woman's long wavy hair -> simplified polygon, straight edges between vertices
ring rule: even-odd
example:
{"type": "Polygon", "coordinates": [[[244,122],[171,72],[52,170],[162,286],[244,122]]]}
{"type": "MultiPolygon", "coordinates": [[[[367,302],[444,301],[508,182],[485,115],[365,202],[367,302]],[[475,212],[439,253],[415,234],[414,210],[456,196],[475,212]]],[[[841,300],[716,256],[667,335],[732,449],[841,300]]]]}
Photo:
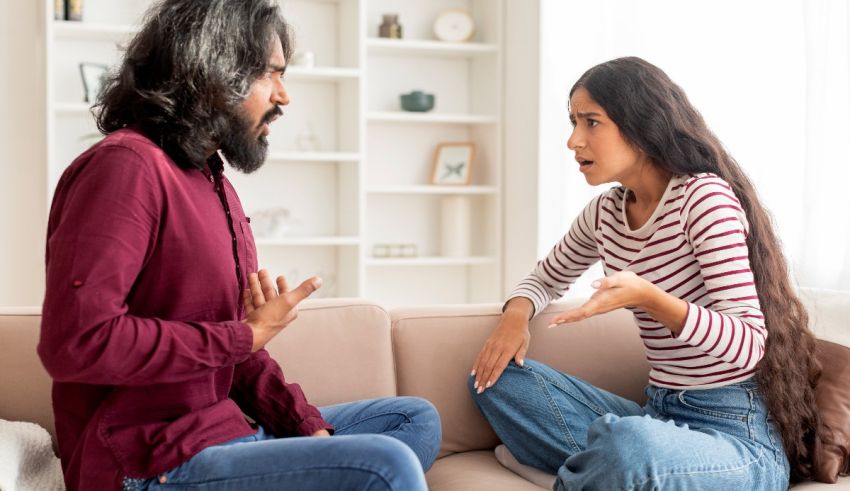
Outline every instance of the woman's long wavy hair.
{"type": "Polygon", "coordinates": [[[623,137],[648,155],[653,163],[674,174],[714,173],[729,183],[743,206],[750,226],[747,242],[749,257],[768,333],[765,356],[758,365],[757,376],[771,416],[778,426],[791,467],[792,480],[812,477],[816,448],[827,436],[828,430],[822,426],[817,409],[814,390],[820,375],[820,365],[815,355],[815,338],[809,329],[808,315],[791,284],[788,267],[768,212],[761,203],[752,184],[739,165],[726,151],[717,137],[710,131],[701,115],[692,105],[682,89],[657,67],[639,58],[626,56],[593,67],[583,74],[570,91],[570,97],[579,86],[586,89],[594,101],[599,104],[618,127],[623,137]]]}
{"type": "Polygon", "coordinates": [[[290,60],[291,46],[288,27],[275,3],[268,0],[164,0],[152,6],[148,11],[141,31],[128,44],[121,68],[108,79],[95,106],[98,127],[102,133],[108,134],[131,125],[136,125],[178,164],[184,167],[203,167],[211,149],[216,148],[228,126],[228,121],[248,94],[252,83],[266,70],[274,34],[279,35],[286,61],[290,60]]]}

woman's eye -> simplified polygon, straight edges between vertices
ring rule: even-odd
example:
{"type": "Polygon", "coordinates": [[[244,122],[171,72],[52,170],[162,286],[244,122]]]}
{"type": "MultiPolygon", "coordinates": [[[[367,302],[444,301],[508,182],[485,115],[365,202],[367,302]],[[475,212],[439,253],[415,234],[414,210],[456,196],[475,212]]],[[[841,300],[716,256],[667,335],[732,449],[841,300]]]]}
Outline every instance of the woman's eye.
{"type": "Polygon", "coordinates": [[[598,125],[599,124],[598,121],[591,119],[587,119],[587,123],[589,127],[594,127],[598,125]]]}

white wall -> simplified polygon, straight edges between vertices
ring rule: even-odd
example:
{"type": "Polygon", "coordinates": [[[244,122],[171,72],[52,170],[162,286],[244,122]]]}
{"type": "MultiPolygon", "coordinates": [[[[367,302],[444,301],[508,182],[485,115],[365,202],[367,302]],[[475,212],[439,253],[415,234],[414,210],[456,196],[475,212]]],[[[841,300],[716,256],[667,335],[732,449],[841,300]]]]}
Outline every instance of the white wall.
{"type": "MultiPolygon", "coordinates": [[[[804,23],[801,2],[762,0],[726,0],[691,2],[675,0],[654,0],[643,2],[620,0],[575,1],[541,0],[541,168],[541,173],[553,176],[542,181],[550,188],[542,190],[539,254],[545,254],[591,197],[610,186],[589,187],[578,172],[572,153],[565,148],[571,130],[566,105],[568,92],[575,80],[589,67],[619,56],[637,55],[661,67],[688,95],[709,125],[755,183],[766,206],[773,212],[788,256],[793,258],[801,248],[803,216],[801,180],[805,170],[805,117],[806,91],[804,23]]],[[[584,276],[585,281],[602,274],[598,270],[584,276]]]]}
{"type": "Polygon", "coordinates": [[[44,143],[45,127],[45,71],[42,11],[43,0],[2,0],[3,14],[0,18],[0,127],[0,216],[0,306],[40,305],[43,297],[44,279],[44,240],[47,213],[45,175],[46,148],[44,143]]]}
{"type": "Polygon", "coordinates": [[[503,286],[506,293],[533,268],[538,255],[537,249],[539,226],[538,212],[542,174],[538,168],[539,157],[540,69],[539,35],[540,13],[538,0],[507,0],[505,16],[505,76],[504,91],[506,98],[504,106],[504,154],[505,158],[504,181],[504,233],[503,286]]]}

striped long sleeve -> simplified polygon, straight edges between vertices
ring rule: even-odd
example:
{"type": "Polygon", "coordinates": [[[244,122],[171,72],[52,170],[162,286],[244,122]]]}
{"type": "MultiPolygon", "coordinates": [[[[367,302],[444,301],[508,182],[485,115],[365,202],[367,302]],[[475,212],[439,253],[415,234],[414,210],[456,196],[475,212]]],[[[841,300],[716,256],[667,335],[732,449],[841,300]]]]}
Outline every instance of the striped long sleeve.
{"type": "MultiPolygon", "coordinates": [[[[690,302],[686,320],[679,339],[712,357],[728,363],[741,370],[752,371],[763,354],[767,334],[751,269],[746,241],[748,227],[744,211],[728,184],[715,176],[708,175],[691,181],[686,192],[681,218],[684,231],[694,251],[694,256],[699,265],[703,285],[697,299],[709,301],[700,305],[690,302]]],[[[736,371],[728,369],[730,375],[736,371]]]]}
{"type": "Polygon", "coordinates": [[[536,312],[564,294],[572,283],[597,260],[601,260],[606,276],[621,271],[631,271],[688,304],[688,313],[682,332],[676,336],[647,312],[631,307],[651,369],[649,377],[652,384],[673,388],[707,388],[725,385],[750,378],[763,355],[767,333],[750,264],[746,240],[748,225],[745,213],[729,184],[712,173],[690,176],[673,176],[657,208],[647,221],[635,229],[630,226],[625,209],[629,191],[622,187],[615,187],[592,200],[575,221],[565,236],[514,290],[510,297],[523,296],[532,300],[536,312]]]}
{"type": "Polygon", "coordinates": [[[583,272],[600,259],[594,231],[597,227],[600,206],[603,196],[598,196],[589,203],[574,221],[566,235],[553,247],[545,258],[539,261],[531,273],[514,288],[509,298],[520,297],[528,298],[533,303],[535,315],[552,301],[561,297],[583,272]]]}

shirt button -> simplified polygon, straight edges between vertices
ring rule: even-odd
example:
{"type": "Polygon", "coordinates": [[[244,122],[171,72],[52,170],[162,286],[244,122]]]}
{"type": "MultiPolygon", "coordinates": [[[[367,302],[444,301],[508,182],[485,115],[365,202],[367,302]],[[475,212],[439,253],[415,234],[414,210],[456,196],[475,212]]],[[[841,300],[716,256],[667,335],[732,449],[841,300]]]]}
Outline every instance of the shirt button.
{"type": "Polygon", "coordinates": [[[83,282],[80,280],[75,280],[72,282],[72,286],[76,288],[77,287],[79,287],[83,285],[83,282]]]}
{"type": "Polygon", "coordinates": [[[236,237],[232,237],[232,241],[235,242],[236,242],[237,238],[236,240],[236,237]]]}

